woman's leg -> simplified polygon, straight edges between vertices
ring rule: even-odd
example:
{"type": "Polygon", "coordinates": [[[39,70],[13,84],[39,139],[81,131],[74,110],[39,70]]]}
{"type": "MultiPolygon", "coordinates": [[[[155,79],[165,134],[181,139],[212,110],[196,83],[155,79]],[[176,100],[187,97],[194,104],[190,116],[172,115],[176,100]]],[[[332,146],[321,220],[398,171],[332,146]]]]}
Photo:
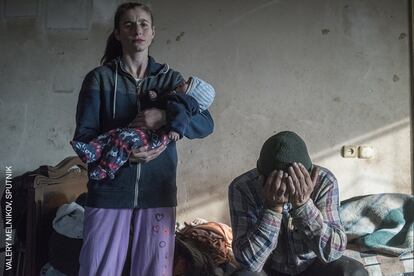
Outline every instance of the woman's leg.
{"type": "Polygon", "coordinates": [[[150,275],[165,276],[172,276],[175,239],[174,235],[175,229],[175,207],[167,207],[165,208],[136,209],[133,216],[133,239],[131,247],[131,275],[136,276],[146,276],[150,275]]]}
{"type": "Polygon", "coordinates": [[[128,248],[131,218],[133,209],[109,209],[85,207],[85,212],[83,236],[83,245],[80,254],[80,267],[79,276],[119,276],[121,275],[128,248]]]}

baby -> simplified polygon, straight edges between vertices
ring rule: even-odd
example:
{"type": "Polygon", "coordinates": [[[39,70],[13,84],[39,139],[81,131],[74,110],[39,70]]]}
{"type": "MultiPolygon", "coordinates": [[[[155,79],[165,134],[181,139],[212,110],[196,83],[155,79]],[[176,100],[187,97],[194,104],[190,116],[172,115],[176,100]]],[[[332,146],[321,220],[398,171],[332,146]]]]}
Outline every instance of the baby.
{"type": "Polygon", "coordinates": [[[82,161],[88,164],[89,177],[96,180],[100,180],[108,177],[112,179],[115,177],[115,173],[127,162],[132,151],[141,147],[152,149],[167,144],[171,141],[176,141],[184,136],[187,126],[190,121],[192,116],[206,109],[212,104],[215,94],[214,88],[209,84],[196,77],[191,77],[186,82],[179,73],[168,68],[166,73],[144,80],[142,86],[144,90],[140,94],[142,109],[154,107],[166,110],[167,125],[158,130],[145,130],[138,128],[120,128],[114,129],[97,137],[88,143],[84,143],[79,141],[71,141],[71,145],[82,161]]]}
{"type": "MultiPolygon", "coordinates": [[[[142,109],[147,109],[153,107],[166,110],[167,120],[167,126],[162,129],[168,133],[168,139],[171,140],[176,141],[184,136],[185,131],[190,121],[192,116],[208,108],[213,102],[215,94],[214,88],[209,84],[202,80],[192,75],[187,81],[181,81],[173,91],[163,91],[158,86],[159,93],[154,90],[150,90],[146,91],[141,94],[142,109]]],[[[163,80],[159,78],[159,82],[163,82],[163,80]]],[[[152,146],[153,149],[158,146],[152,146]]]]}

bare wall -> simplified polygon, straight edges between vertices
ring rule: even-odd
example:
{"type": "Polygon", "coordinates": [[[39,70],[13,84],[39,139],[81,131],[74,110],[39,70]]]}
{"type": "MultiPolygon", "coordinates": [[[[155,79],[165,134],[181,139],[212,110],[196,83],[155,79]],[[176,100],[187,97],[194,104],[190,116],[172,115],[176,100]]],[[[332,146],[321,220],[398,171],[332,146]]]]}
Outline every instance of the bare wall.
{"type": "MultiPolygon", "coordinates": [[[[167,62],[185,75],[198,75],[213,84],[217,92],[216,100],[211,109],[216,125],[214,134],[204,140],[179,141],[179,220],[197,217],[228,222],[227,187],[233,178],[254,166],[262,143],[272,134],[287,129],[298,132],[307,142],[314,162],[330,168],[338,178],[342,198],[363,194],[385,192],[410,192],[410,122],[408,24],[407,1],[383,0],[338,0],[210,1],[184,0],[164,1],[149,1],[156,19],[156,38],[150,52],[159,62],[167,62]],[[340,156],[340,147],[351,144],[368,144],[376,149],[376,157],[370,160],[345,159],[340,156]]],[[[44,164],[53,165],[73,153],[68,142],[73,134],[76,101],[81,82],[86,73],[98,64],[104,48],[105,40],[111,30],[112,14],[119,1],[101,0],[89,1],[37,0],[1,0],[0,20],[0,121],[1,167],[12,165],[16,175],[44,164]]]]}

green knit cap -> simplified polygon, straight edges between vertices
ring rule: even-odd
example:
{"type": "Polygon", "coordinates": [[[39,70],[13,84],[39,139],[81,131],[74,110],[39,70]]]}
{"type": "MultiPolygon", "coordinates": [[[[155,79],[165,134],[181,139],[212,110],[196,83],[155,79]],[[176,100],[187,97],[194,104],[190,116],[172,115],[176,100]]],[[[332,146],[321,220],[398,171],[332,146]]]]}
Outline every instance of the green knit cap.
{"type": "Polygon", "coordinates": [[[257,168],[258,172],[266,177],[274,170],[280,170],[287,171],[288,167],[294,162],[300,163],[304,165],[306,169],[310,172],[312,167],[312,163],[307,150],[306,144],[296,133],[289,131],[284,131],[276,134],[268,139],[264,144],[261,150],[259,158],[257,162],[257,168]]]}

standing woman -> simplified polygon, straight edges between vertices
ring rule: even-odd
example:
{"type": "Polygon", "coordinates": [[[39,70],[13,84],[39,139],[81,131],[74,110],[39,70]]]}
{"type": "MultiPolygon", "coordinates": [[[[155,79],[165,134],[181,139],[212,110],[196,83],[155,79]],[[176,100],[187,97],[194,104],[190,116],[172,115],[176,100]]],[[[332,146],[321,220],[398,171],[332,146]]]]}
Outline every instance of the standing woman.
{"type": "MultiPolygon", "coordinates": [[[[98,181],[90,179],[88,183],[88,194],[85,212],[83,245],[80,256],[80,276],[116,276],[121,275],[126,258],[131,226],[133,231],[131,247],[131,275],[156,276],[171,275],[174,253],[175,207],[177,203],[176,190],[176,177],[177,155],[175,142],[171,142],[166,146],[151,150],[140,149],[132,154],[128,163],[121,167],[115,179],[108,178],[98,181]]],[[[142,127],[152,129],[158,128],[166,123],[165,111],[153,108],[140,112],[140,104],[138,98],[141,82],[147,77],[155,76],[162,71],[164,67],[147,54],[155,34],[154,22],[151,10],[145,5],[138,3],[124,3],[117,8],[114,20],[114,30],[108,39],[101,66],[88,73],[82,85],[77,106],[75,140],[86,143],[101,134],[115,128],[125,127],[132,122],[132,127],[142,127]]],[[[185,135],[188,139],[202,138],[213,132],[213,120],[207,110],[197,115],[193,116],[185,135]]]]}

